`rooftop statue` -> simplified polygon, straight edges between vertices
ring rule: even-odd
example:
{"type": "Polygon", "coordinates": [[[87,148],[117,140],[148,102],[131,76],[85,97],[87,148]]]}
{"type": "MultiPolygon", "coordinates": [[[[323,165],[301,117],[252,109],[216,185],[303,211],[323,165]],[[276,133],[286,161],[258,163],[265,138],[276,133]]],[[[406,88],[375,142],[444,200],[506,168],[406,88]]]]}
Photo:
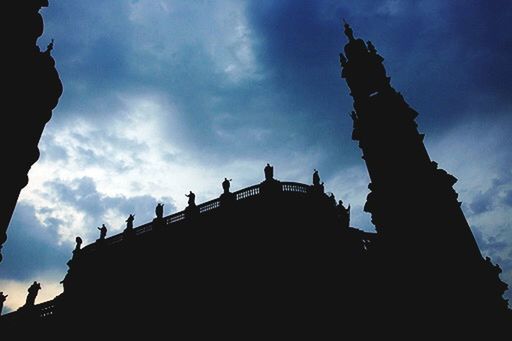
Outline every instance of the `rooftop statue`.
{"type": "Polygon", "coordinates": [[[4,293],[2,292],[0,292],[0,316],[2,313],[3,305],[6,300],[6,299],[8,296],[9,295],[4,295],[4,293]]]}
{"type": "Polygon", "coordinates": [[[273,180],[273,166],[271,166],[268,162],[266,166],[264,169],[265,176],[265,180],[268,181],[273,180]]]}
{"type": "Polygon", "coordinates": [[[37,297],[38,293],[38,292],[41,288],[41,284],[35,281],[34,281],[32,285],[28,288],[28,294],[26,300],[25,306],[28,307],[34,306],[36,297],[37,297]]]}
{"type": "Polygon", "coordinates": [[[188,204],[189,206],[193,206],[197,205],[195,203],[195,194],[191,191],[189,191],[189,194],[185,194],[186,197],[188,197],[188,204]]]}
{"type": "Polygon", "coordinates": [[[322,185],[320,183],[320,177],[318,171],[319,170],[314,169],[313,178],[313,184],[314,186],[318,186],[322,185]]]}
{"type": "Polygon", "coordinates": [[[164,204],[158,203],[155,209],[155,213],[157,218],[160,219],[164,218],[163,217],[163,208],[164,204]]]}
{"type": "Polygon", "coordinates": [[[106,236],[107,232],[107,228],[106,228],[105,224],[102,224],[101,229],[100,227],[96,228],[100,231],[100,235],[99,240],[104,240],[106,236]]]}
{"type": "Polygon", "coordinates": [[[126,221],[127,224],[126,229],[129,230],[133,229],[134,214],[130,214],[126,221]]]}
{"type": "Polygon", "coordinates": [[[222,185],[224,192],[225,193],[229,193],[230,185],[230,181],[232,181],[232,179],[228,179],[226,177],[222,183],[222,185]]]}

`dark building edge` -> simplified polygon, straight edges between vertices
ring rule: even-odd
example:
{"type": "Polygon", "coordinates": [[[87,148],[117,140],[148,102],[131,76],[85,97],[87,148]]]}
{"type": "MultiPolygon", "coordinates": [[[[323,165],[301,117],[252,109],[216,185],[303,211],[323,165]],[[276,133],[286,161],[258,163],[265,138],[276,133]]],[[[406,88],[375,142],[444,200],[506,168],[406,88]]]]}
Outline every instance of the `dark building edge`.
{"type": "MultiPolygon", "coordinates": [[[[9,17],[9,26],[4,44],[9,49],[3,55],[5,66],[4,93],[3,102],[4,112],[2,116],[4,132],[1,136],[0,146],[6,167],[2,171],[0,218],[0,251],[7,238],[7,230],[21,190],[28,182],[28,172],[32,164],[36,162],[39,157],[38,143],[46,123],[50,120],[52,113],[63,90],[62,84],[55,66],[55,62],[50,53],[53,47],[52,41],[42,53],[37,45],[37,39],[42,35],[44,28],[43,18],[38,11],[43,7],[48,6],[48,0],[24,0],[2,2],[2,9],[9,17]]],[[[2,257],[0,252],[0,262],[2,257]]]]}

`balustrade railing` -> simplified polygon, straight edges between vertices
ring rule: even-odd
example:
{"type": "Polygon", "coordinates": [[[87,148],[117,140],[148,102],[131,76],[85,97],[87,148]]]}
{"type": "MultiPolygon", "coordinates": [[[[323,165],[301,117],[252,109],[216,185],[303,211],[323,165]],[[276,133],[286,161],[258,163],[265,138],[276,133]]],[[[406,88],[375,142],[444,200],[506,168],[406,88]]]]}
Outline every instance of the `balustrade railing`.
{"type": "Polygon", "coordinates": [[[145,224],[140,226],[134,229],[135,234],[138,235],[148,232],[152,230],[152,223],[147,223],[145,224]]]}
{"type": "Polygon", "coordinates": [[[286,183],[282,183],[282,190],[285,192],[291,192],[304,193],[308,193],[309,191],[310,186],[304,184],[292,182],[284,182],[286,183]]]}
{"type": "Polygon", "coordinates": [[[51,300],[34,306],[34,309],[38,309],[39,311],[39,317],[42,318],[46,318],[50,317],[54,315],[56,309],[55,300],[51,300]]]}
{"type": "Polygon", "coordinates": [[[243,200],[243,199],[257,195],[260,193],[260,185],[256,185],[238,191],[234,193],[236,198],[236,200],[243,200]]]}
{"type": "Polygon", "coordinates": [[[185,215],[184,211],[182,211],[177,213],[176,213],[169,216],[165,218],[166,225],[180,221],[185,219],[185,215]]]}
{"type": "Polygon", "coordinates": [[[198,206],[199,208],[199,212],[202,213],[215,209],[219,207],[220,207],[220,201],[219,199],[215,199],[210,201],[209,201],[198,206]]]}
{"type": "MultiPolygon", "coordinates": [[[[308,194],[310,186],[305,184],[293,182],[281,182],[282,190],[283,192],[292,193],[297,193],[308,194]]],[[[261,193],[259,184],[239,190],[233,193],[234,196],[237,201],[242,200],[259,195],[261,193]]],[[[200,214],[220,208],[220,199],[215,199],[198,205],[200,214]]],[[[164,218],[165,225],[170,225],[176,223],[185,219],[185,211],[181,211],[165,217],[164,218]]],[[[105,239],[104,243],[108,245],[116,244],[123,241],[125,236],[121,233],[105,239]]],[[[134,229],[135,235],[140,235],[150,231],[153,229],[152,223],[147,223],[134,229]]],[[[83,248],[82,253],[86,253],[93,252],[97,249],[93,243],[83,248]]]]}

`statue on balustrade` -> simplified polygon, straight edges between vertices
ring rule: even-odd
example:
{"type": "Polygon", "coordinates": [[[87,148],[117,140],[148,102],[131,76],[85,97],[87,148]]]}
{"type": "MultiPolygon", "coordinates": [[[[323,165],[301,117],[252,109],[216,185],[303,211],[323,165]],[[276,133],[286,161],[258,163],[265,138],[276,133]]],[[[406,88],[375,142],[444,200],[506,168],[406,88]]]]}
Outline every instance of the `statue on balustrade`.
{"type": "Polygon", "coordinates": [[[7,296],[8,298],[8,295],[4,295],[4,293],[2,292],[0,292],[0,316],[2,313],[3,307],[4,301],[5,303],[7,296]]]}
{"type": "Polygon", "coordinates": [[[191,207],[196,206],[195,201],[195,194],[191,191],[189,191],[189,194],[185,194],[186,197],[188,197],[188,205],[191,207]]]}
{"type": "Polygon", "coordinates": [[[126,221],[127,224],[126,229],[127,230],[132,230],[133,228],[134,215],[133,214],[129,214],[129,216],[126,221]]]}
{"type": "Polygon", "coordinates": [[[265,177],[265,181],[262,182],[260,186],[260,193],[264,195],[270,195],[270,197],[274,197],[273,196],[278,194],[278,193],[282,192],[282,186],[281,182],[275,179],[274,176],[274,168],[268,162],[264,169],[265,177]]]}
{"type": "Polygon", "coordinates": [[[314,169],[313,178],[313,185],[316,186],[320,186],[320,177],[317,169],[314,169]]]}
{"type": "Polygon", "coordinates": [[[34,306],[36,297],[37,297],[38,293],[38,292],[41,288],[41,284],[35,281],[34,281],[32,285],[28,288],[28,294],[26,300],[25,307],[30,307],[34,306]]]}
{"type": "Polygon", "coordinates": [[[160,219],[164,218],[163,217],[163,208],[164,204],[158,203],[155,209],[155,213],[157,218],[160,219]]]}
{"type": "Polygon", "coordinates": [[[195,194],[191,191],[189,191],[189,194],[185,194],[186,197],[188,197],[188,205],[185,209],[185,218],[188,219],[194,219],[199,215],[200,211],[199,212],[199,207],[196,206],[195,201],[195,194]]]}
{"type": "Polygon", "coordinates": [[[225,193],[229,193],[230,191],[230,181],[232,181],[232,179],[228,179],[226,177],[222,183],[222,185],[224,192],[225,193]]]}
{"type": "Polygon", "coordinates": [[[317,194],[324,193],[324,183],[320,181],[320,177],[317,169],[314,169],[313,178],[313,182],[312,191],[317,194]]]}
{"type": "Polygon", "coordinates": [[[156,218],[153,219],[153,230],[158,231],[163,229],[165,225],[165,223],[163,217],[164,211],[163,213],[164,204],[160,203],[158,203],[155,209],[156,218]]]}
{"type": "Polygon", "coordinates": [[[130,214],[129,215],[129,216],[125,222],[127,223],[125,230],[123,231],[125,238],[129,238],[133,236],[134,232],[133,226],[134,216],[136,215],[130,214]]]}
{"type": "Polygon", "coordinates": [[[264,167],[265,179],[266,181],[270,181],[273,180],[273,166],[271,166],[268,162],[265,168],[264,167]]]}
{"type": "Polygon", "coordinates": [[[106,224],[102,224],[101,229],[100,227],[96,228],[100,231],[100,235],[99,240],[102,241],[105,239],[107,233],[107,229],[105,225],[106,224]]]}
{"type": "Polygon", "coordinates": [[[229,207],[236,201],[236,197],[235,194],[231,193],[230,190],[230,182],[233,180],[225,178],[223,182],[222,181],[223,193],[220,197],[220,205],[223,207],[229,207]]]}

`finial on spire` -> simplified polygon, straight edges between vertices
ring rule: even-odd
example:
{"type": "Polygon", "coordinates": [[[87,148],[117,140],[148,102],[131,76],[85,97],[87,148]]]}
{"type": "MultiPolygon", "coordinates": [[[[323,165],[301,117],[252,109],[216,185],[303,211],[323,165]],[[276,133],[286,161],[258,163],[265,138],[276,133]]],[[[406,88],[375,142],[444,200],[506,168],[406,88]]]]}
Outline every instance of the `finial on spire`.
{"type": "Polygon", "coordinates": [[[343,18],[344,27],[344,31],[345,35],[349,38],[349,42],[350,41],[356,40],[354,38],[353,32],[349,24],[343,18]]]}

